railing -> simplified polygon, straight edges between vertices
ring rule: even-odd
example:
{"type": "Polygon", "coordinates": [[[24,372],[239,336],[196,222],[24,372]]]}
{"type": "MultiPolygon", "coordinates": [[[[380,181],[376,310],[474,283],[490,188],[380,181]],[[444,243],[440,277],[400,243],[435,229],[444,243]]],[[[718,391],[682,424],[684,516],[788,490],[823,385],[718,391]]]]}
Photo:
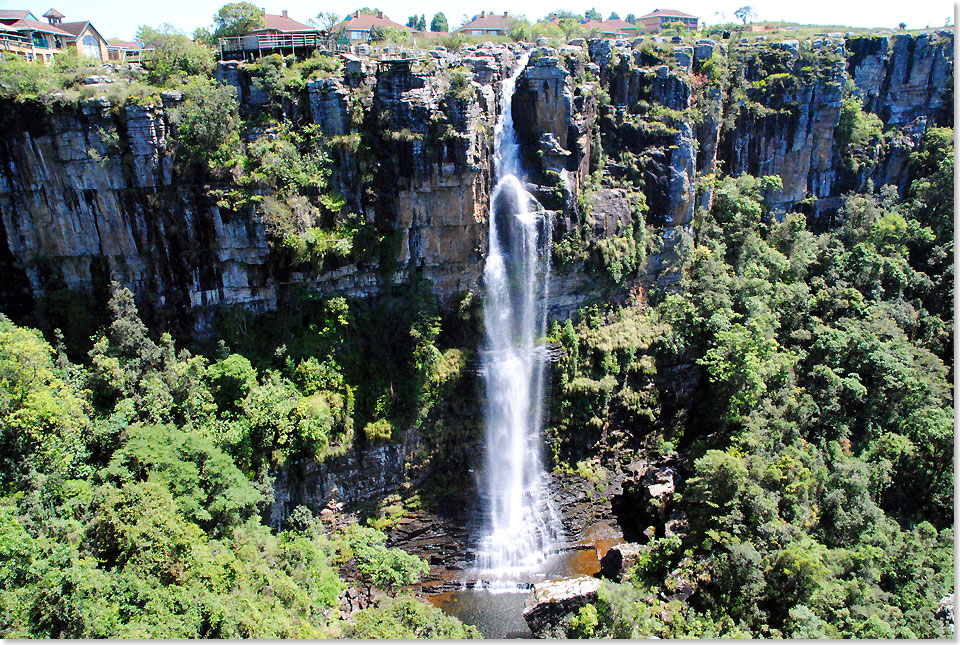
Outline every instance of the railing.
{"type": "Polygon", "coordinates": [[[7,49],[14,47],[21,48],[25,47],[30,48],[34,47],[32,39],[27,36],[23,36],[18,34],[0,33],[0,47],[7,49]]]}
{"type": "Polygon", "coordinates": [[[315,34],[270,34],[268,35],[251,35],[232,38],[219,38],[219,45],[221,52],[228,51],[251,51],[255,50],[289,48],[293,49],[300,48],[314,48],[327,42],[327,38],[320,38],[315,34]]]}

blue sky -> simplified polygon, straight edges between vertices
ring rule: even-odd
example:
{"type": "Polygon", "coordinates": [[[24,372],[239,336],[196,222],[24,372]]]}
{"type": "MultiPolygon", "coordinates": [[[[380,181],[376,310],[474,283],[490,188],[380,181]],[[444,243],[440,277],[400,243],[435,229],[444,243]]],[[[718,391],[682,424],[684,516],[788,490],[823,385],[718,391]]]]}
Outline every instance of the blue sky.
{"type": "MultiPolygon", "coordinates": [[[[580,13],[593,5],[606,16],[615,10],[623,17],[630,12],[640,15],[656,8],[674,8],[694,14],[709,24],[734,20],[733,11],[747,3],[755,9],[759,20],[786,20],[811,24],[836,24],[866,27],[895,27],[903,20],[911,29],[944,25],[948,16],[954,21],[955,3],[938,0],[914,0],[910,2],[848,2],[841,0],[805,0],[790,2],[779,0],[736,0],[731,2],[703,0],[652,0],[636,3],[625,0],[601,0],[582,4],[569,0],[527,0],[521,3],[509,0],[349,0],[327,1],[305,0],[254,0],[270,13],[279,13],[283,9],[289,10],[290,16],[304,22],[321,11],[332,11],[341,15],[365,5],[379,8],[397,22],[404,23],[410,14],[425,14],[429,23],[434,12],[443,11],[453,27],[459,26],[465,17],[484,10],[524,15],[532,21],[555,9],[566,9],[580,13]]],[[[161,2],[118,2],[114,0],[41,0],[53,5],[22,4],[19,0],[0,0],[0,9],[29,9],[39,16],[52,6],[66,15],[65,21],[90,19],[106,38],[131,38],[139,24],[158,25],[167,21],[188,33],[197,27],[210,25],[213,15],[227,0],[165,0],[161,2]]]]}

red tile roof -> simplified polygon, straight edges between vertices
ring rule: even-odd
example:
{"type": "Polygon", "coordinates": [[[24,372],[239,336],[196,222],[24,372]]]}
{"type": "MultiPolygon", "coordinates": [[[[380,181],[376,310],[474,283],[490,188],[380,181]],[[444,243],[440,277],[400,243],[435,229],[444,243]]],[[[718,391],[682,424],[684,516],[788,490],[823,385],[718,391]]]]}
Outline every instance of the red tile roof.
{"type": "Polygon", "coordinates": [[[32,15],[31,11],[21,10],[0,10],[0,20],[20,20],[32,15]]]}
{"type": "Polygon", "coordinates": [[[505,12],[502,14],[496,14],[483,12],[473,17],[473,19],[462,26],[457,31],[472,29],[487,30],[495,30],[506,31],[513,27],[515,20],[505,12]]]}
{"type": "Polygon", "coordinates": [[[402,29],[410,32],[409,27],[392,21],[380,12],[377,14],[368,14],[356,12],[349,15],[340,23],[331,28],[331,31],[339,31],[344,29],[364,31],[369,30],[374,26],[385,28],[402,29]]]}
{"type": "Polygon", "coordinates": [[[284,32],[317,31],[314,27],[297,21],[286,15],[265,14],[265,27],[254,31],[273,30],[284,32]]]}
{"type": "Polygon", "coordinates": [[[58,27],[47,23],[29,19],[21,19],[8,25],[20,31],[29,30],[71,37],[75,35],[58,27]]]}
{"type": "Polygon", "coordinates": [[[605,25],[617,31],[630,30],[636,30],[637,26],[636,25],[620,19],[609,19],[603,22],[605,25]]]}
{"type": "Polygon", "coordinates": [[[676,10],[668,9],[655,9],[654,11],[638,18],[640,20],[648,18],[661,17],[697,18],[696,16],[676,10]]]}
{"type": "Polygon", "coordinates": [[[78,22],[66,22],[55,25],[75,36],[77,36],[91,23],[88,21],[80,21],[78,22]]]}
{"type": "Polygon", "coordinates": [[[144,50],[144,46],[141,42],[127,41],[113,41],[108,43],[108,48],[111,49],[136,50],[144,50]]]}

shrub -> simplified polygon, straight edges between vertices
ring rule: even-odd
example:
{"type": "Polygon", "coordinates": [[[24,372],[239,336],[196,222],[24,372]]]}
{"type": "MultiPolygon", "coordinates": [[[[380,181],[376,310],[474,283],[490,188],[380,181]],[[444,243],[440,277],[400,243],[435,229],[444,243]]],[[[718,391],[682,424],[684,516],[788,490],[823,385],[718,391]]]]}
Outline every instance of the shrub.
{"type": "Polygon", "coordinates": [[[149,82],[158,85],[175,85],[174,81],[183,81],[189,76],[199,75],[208,77],[212,71],[214,63],[213,53],[210,48],[196,43],[181,34],[172,33],[159,35],[154,45],[154,50],[144,53],[144,64],[149,82]]]}
{"type": "Polygon", "coordinates": [[[464,624],[454,617],[446,615],[443,611],[407,595],[383,600],[378,606],[360,611],[354,617],[355,623],[347,628],[345,637],[359,639],[383,638],[390,639],[414,639],[418,638],[447,639],[482,638],[476,627],[464,624]]]}
{"type": "Polygon", "coordinates": [[[232,157],[239,142],[239,119],[235,88],[227,85],[220,85],[210,79],[194,77],[182,89],[184,95],[183,102],[171,111],[171,119],[177,127],[178,138],[190,156],[205,160],[210,166],[220,166],[232,157]]]}

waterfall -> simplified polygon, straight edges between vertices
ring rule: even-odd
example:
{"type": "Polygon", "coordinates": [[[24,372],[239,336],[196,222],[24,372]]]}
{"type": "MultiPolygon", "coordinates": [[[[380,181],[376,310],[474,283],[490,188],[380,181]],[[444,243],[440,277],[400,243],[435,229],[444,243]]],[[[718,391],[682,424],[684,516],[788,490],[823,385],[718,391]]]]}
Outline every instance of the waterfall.
{"type": "Polygon", "coordinates": [[[486,527],[478,548],[477,563],[482,570],[507,573],[540,564],[551,547],[559,540],[559,519],[547,495],[546,478],[542,460],[542,411],[546,350],[541,341],[545,331],[552,237],[551,220],[521,184],[522,170],[512,113],[512,101],[516,80],[528,60],[526,53],[520,60],[516,73],[503,81],[499,117],[494,134],[494,162],[498,182],[493,193],[489,215],[489,248],[484,270],[486,345],[481,354],[486,390],[485,422],[486,436],[486,457],[482,475],[486,527]]]}

